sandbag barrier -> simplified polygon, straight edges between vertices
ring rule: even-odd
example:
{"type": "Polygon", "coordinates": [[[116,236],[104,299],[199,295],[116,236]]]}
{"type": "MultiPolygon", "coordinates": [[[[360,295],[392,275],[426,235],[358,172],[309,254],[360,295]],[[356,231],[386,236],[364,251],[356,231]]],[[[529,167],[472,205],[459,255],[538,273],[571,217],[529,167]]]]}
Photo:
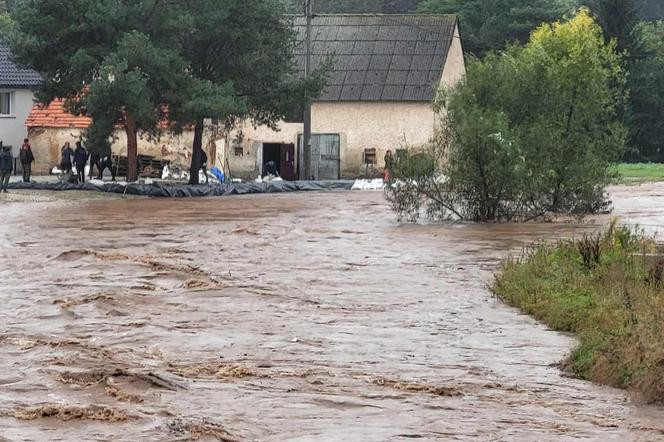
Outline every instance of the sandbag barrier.
{"type": "Polygon", "coordinates": [[[127,185],[112,182],[101,185],[90,183],[73,184],[64,182],[50,183],[10,183],[9,189],[18,190],[75,191],[93,191],[117,194],[169,198],[211,197],[240,195],[313,191],[352,190],[355,181],[337,180],[335,181],[295,181],[291,182],[283,181],[279,182],[245,183],[228,183],[208,185],[195,185],[156,183],[147,184],[133,183],[127,185]]]}

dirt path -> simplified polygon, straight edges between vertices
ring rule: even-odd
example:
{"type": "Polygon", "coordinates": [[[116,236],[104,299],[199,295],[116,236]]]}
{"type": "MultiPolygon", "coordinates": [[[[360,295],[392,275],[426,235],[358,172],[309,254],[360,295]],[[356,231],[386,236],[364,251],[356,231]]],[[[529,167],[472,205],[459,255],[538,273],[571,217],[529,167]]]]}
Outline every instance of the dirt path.
{"type": "MultiPolygon", "coordinates": [[[[634,406],[621,392],[564,377],[554,366],[571,349],[572,339],[550,331],[492,299],[486,288],[495,264],[507,249],[517,250],[533,238],[564,236],[590,228],[561,224],[514,226],[435,225],[397,226],[380,194],[331,193],[279,195],[199,200],[115,200],[12,202],[0,207],[0,353],[0,439],[17,440],[263,440],[267,441],[410,440],[664,440],[664,410],[634,406]]],[[[658,224],[656,208],[664,203],[664,186],[637,187],[641,200],[633,201],[634,190],[614,189],[617,210],[632,220],[658,224]]]]}

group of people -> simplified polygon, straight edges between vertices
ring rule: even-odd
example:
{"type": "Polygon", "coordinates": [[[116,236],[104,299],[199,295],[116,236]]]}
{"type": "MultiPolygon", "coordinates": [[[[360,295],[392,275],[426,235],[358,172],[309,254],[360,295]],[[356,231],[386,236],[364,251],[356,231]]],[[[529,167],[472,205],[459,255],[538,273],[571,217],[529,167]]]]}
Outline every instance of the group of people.
{"type": "MultiPolygon", "coordinates": [[[[3,142],[0,140],[0,192],[7,193],[10,178],[14,168],[14,158],[13,158],[10,146],[3,146],[3,142]]],[[[23,182],[30,182],[31,176],[32,164],[36,161],[28,139],[25,138],[19,152],[19,159],[21,163],[23,174],[23,182]]]]}
{"type": "Polygon", "coordinates": [[[90,156],[87,150],[83,146],[81,142],[77,141],[75,150],[71,148],[70,142],[66,142],[61,149],[61,169],[64,175],[72,174],[73,166],[76,168],[76,176],[79,182],[85,182],[85,167],[90,156]]]}
{"type": "MultiPolygon", "coordinates": [[[[67,141],[61,149],[61,160],[60,167],[64,175],[72,176],[73,167],[75,166],[76,170],[75,181],[80,182],[85,182],[85,167],[90,159],[90,165],[89,175],[91,179],[96,165],[98,173],[98,178],[101,179],[105,170],[109,168],[115,181],[115,171],[112,166],[112,162],[110,156],[103,157],[98,154],[90,154],[85,148],[79,140],[75,144],[77,149],[72,149],[70,143],[67,141]]],[[[14,170],[14,159],[10,146],[3,146],[3,142],[0,139],[0,192],[7,193],[10,178],[14,170]]],[[[32,166],[35,161],[35,157],[28,138],[25,138],[23,143],[20,149],[18,158],[21,164],[22,170],[22,179],[25,184],[31,182],[32,166]]]]}
{"type": "Polygon", "coordinates": [[[72,175],[73,168],[75,165],[76,173],[76,182],[85,183],[85,168],[90,158],[89,176],[92,180],[95,167],[97,168],[99,180],[103,177],[103,172],[107,169],[111,170],[112,178],[115,181],[115,171],[112,166],[111,158],[108,156],[103,157],[99,154],[90,154],[80,141],[75,142],[76,149],[72,149],[70,142],[66,142],[61,149],[61,162],[60,167],[64,175],[72,175]]]}

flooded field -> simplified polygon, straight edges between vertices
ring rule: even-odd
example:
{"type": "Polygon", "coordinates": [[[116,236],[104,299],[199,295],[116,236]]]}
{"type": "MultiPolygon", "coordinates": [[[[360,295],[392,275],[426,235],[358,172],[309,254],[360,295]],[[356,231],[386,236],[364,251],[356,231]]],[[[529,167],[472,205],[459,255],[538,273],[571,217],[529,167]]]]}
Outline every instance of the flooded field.
{"type": "MultiPolygon", "coordinates": [[[[664,441],[664,409],[634,405],[623,392],[565,377],[555,366],[574,345],[572,338],[555,333],[493,299],[486,286],[498,261],[508,250],[516,251],[532,240],[579,234],[597,226],[565,224],[494,225],[397,225],[380,193],[320,193],[186,200],[36,198],[27,202],[16,196],[0,206],[0,441],[170,441],[174,440],[349,441],[419,440],[542,441],[664,441]]],[[[664,221],[664,184],[614,189],[615,213],[654,232],[664,221]]]]}

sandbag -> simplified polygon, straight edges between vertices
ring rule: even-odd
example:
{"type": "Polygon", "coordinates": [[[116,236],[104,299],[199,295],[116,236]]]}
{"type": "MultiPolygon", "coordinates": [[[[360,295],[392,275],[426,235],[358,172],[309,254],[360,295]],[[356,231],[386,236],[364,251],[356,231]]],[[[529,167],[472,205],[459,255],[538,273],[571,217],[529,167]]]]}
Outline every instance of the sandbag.
{"type": "Polygon", "coordinates": [[[49,183],[32,182],[28,183],[10,183],[9,189],[59,191],[93,191],[118,194],[126,194],[140,196],[172,198],[206,197],[257,194],[314,191],[351,190],[355,181],[338,180],[340,181],[279,181],[256,183],[227,183],[208,185],[194,185],[163,183],[131,183],[127,185],[113,182],[100,184],[90,182],[74,184],[65,182],[49,183]]]}

